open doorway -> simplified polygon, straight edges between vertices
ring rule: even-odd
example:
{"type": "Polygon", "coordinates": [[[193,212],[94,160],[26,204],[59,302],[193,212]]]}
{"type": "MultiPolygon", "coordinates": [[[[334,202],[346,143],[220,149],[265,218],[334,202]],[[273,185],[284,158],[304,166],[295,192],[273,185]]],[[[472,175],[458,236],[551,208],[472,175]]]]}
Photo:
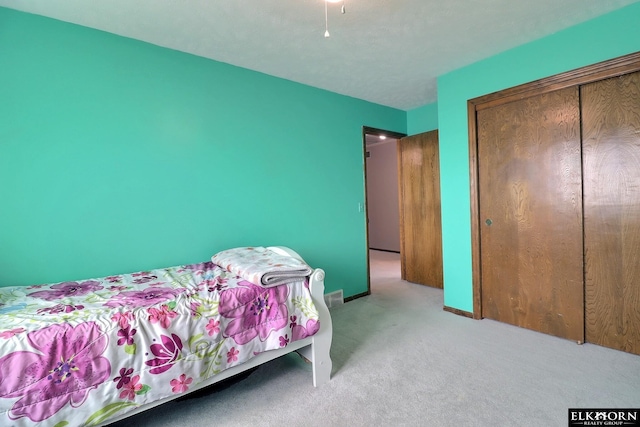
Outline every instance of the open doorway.
{"type": "Polygon", "coordinates": [[[365,135],[366,151],[366,186],[368,242],[368,249],[400,253],[400,231],[399,222],[397,148],[397,139],[383,135],[365,135]]]}
{"type": "Polygon", "coordinates": [[[406,135],[399,133],[374,128],[364,127],[363,132],[365,191],[365,206],[367,230],[367,276],[368,290],[367,294],[371,294],[371,278],[372,270],[372,253],[375,257],[374,261],[399,259],[400,247],[399,193],[398,176],[398,144],[400,139],[406,135]]]}

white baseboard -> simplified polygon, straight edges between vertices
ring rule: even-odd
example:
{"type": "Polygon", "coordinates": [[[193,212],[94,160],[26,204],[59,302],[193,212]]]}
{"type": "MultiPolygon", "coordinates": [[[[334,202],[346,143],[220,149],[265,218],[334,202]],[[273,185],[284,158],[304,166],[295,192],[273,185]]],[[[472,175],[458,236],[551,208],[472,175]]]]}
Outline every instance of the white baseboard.
{"type": "Polygon", "coordinates": [[[340,305],[344,303],[343,290],[339,290],[324,295],[324,299],[326,304],[328,308],[331,308],[335,306],[340,305]]]}

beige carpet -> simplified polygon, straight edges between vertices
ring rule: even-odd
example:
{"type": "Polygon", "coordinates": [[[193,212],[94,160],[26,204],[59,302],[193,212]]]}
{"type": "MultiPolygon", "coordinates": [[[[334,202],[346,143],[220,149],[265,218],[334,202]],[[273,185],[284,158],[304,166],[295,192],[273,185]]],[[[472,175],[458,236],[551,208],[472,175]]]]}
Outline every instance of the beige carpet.
{"type": "Polygon", "coordinates": [[[443,311],[443,291],[400,281],[398,254],[372,251],[372,295],[349,302],[332,310],[334,337],[332,352],[334,365],[332,382],[320,388],[312,388],[310,367],[296,355],[288,355],[260,367],[247,378],[223,390],[179,402],[171,402],[151,411],[121,422],[118,426],[155,427],[174,426],[477,426],[567,426],[568,408],[640,407],[640,357],[588,344],[583,345],[489,320],[476,321],[443,311]]]}

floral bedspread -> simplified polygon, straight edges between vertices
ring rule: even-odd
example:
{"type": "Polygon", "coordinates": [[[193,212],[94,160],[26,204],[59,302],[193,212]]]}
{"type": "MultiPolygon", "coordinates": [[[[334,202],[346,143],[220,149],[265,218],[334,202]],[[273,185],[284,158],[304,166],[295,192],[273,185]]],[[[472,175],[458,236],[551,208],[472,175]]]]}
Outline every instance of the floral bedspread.
{"type": "Polygon", "coordinates": [[[261,352],[287,346],[291,342],[313,335],[319,330],[318,314],[312,302],[307,281],[267,288],[257,286],[234,275],[210,262],[196,264],[81,281],[36,286],[0,288],[0,425],[31,426],[36,425],[61,427],[100,424],[146,403],[188,391],[200,382],[230,367],[243,363],[261,352]]]}

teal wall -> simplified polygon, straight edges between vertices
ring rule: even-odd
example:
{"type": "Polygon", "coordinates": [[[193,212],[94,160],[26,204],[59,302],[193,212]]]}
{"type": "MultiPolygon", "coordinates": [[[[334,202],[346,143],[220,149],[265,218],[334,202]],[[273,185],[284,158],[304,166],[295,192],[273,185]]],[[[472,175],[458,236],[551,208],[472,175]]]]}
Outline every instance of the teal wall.
{"type": "Polygon", "coordinates": [[[364,200],[362,125],[406,133],[405,112],[84,27],[0,8],[0,255],[0,287],[87,278],[206,260],[218,250],[244,245],[286,245],[298,251],[311,265],[325,268],[327,291],[343,289],[346,297],[367,291],[365,220],[357,205],[364,200]]]}
{"type": "Polygon", "coordinates": [[[447,306],[471,312],[473,308],[472,289],[469,172],[467,120],[467,100],[507,88],[640,50],[640,2],[600,17],[444,75],[438,79],[438,106],[441,176],[442,212],[444,267],[444,302],[447,306]]]}
{"type": "Polygon", "coordinates": [[[405,112],[350,98],[206,59],[66,23],[0,8],[0,167],[0,286],[71,280],[206,260],[217,250],[242,245],[287,245],[299,251],[311,264],[327,270],[327,292],[343,288],[346,297],[366,291],[365,216],[356,208],[363,200],[362,125],[411,135],[439,128],[445,285],[444,305],[472,312],[471,256],[467,119],[466,100],[502,89],[640,50],[640,2],[622,9],[439,77],[437,102],[405,112]]]}
{"type": "Polygon", "coordinates": [[[438,107],[437,103],[432,103],[407,111],[407,135],[413,135],[438,129],[438,107]]]}

